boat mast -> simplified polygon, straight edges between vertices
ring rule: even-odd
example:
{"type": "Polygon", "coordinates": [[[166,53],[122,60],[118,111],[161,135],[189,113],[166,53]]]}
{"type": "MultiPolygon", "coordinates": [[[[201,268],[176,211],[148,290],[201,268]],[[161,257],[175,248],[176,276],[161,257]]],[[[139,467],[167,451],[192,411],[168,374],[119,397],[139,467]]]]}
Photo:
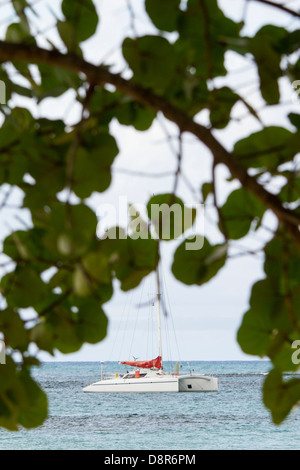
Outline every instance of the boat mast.
{"type": "MultiPolygon", "coordinates": [[[[160,296],[161,298],[160,288],[159,269],[157,264],[156,270],[156,274],[157,294],[157,312],[158,332],[158,353],[160,357],[162,358],[162,348],[161,329],[161,323],[160,304],[160,296]]],[[[161,358],[161,370],[163,368],[162,366],[163,362],[161,358]]]]}

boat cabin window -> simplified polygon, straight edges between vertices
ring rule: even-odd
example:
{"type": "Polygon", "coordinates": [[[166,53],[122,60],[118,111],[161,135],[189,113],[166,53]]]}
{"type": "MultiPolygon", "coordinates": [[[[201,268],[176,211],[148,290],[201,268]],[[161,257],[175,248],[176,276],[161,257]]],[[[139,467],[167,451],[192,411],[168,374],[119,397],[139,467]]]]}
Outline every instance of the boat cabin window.
{"type": "MultiPolygon", "coordinates": [[[[135,374],[133,373],[128,373],[124,375],[123,378],[126,379],[135,378],[135,374]]],[[[146,371],[145,373],[140,373],[140,376],[138,377],[143,377],[147,375],[146,371]]]]}

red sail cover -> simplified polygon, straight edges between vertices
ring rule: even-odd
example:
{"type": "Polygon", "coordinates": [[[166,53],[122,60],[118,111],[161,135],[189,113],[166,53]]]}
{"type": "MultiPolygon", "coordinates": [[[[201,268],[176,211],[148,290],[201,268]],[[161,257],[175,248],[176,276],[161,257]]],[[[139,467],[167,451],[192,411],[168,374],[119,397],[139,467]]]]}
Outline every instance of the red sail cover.
{"type": "Polygon", "coordinates": [[[127,361],[121,362],[121,364],[125,364],[130,366],[144,368],[153,368],[161,369],[161,356],[156,357],[158,358],[148,361],[127,361]]]}

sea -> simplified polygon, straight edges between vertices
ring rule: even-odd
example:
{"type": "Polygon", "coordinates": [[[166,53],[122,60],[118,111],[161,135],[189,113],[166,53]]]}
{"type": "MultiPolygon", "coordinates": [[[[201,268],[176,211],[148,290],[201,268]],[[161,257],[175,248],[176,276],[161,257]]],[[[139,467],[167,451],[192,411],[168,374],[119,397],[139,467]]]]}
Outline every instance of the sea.
{"type": "MultiPolygon", "coordinates": [[[[262,384],[271,365],[265,361],[220,361],[216,362],[186,361],[181,364],[180,373],[202,373],[217,376],[219,381],[219,391],[202,393],[86,393],[82,391],[83,387],[101,379],[101,364],[97,362],[48,362],[33,370],[33,375],[48,395],[49,407],[48,419],[37,429],[21,429],[13,432],[0,428],[0,450],[101,450],[111,454],[112,451],[164,451],[175,452],[206,450],[298,450],[300,446],[300,415],[298,409],[293,410],[286,420],[280,425],[273,424],[269,411],[264,407],[262,400],[262,384]]],[[[124,371],[122,366],[116,362],[102,363],[104,378],[124,371]]],[[[173,367],[172,363],[165,367],[173,367]]]]}

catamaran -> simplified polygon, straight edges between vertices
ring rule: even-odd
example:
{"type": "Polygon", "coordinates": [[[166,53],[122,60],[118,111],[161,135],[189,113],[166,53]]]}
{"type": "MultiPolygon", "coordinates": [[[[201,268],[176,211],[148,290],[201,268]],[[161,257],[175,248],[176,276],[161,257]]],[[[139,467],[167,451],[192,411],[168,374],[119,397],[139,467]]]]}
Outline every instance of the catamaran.
{"type": "Polygon", "coordinates": [[[207,375],[197,374],[191,374],[179,375],[179,368],[175,367],[174,374],[165,372],[163,368],[162,351],[161,325],[160,298],[161,298],[159,276],[158,266],[156,270],[157,302],[158,348],[158,355],[155,359],[144,361],[124,361],[120,363],[134,368],[132,372],[128,372],[123,375],[116,375],[115,377],[103,379],[103,371],[101,374],[101,380],[87,386],[82,390],[85,392],[127,392],[131,393],[136,392],[209,392],[218,391],[218,378],[207,375]]]}

